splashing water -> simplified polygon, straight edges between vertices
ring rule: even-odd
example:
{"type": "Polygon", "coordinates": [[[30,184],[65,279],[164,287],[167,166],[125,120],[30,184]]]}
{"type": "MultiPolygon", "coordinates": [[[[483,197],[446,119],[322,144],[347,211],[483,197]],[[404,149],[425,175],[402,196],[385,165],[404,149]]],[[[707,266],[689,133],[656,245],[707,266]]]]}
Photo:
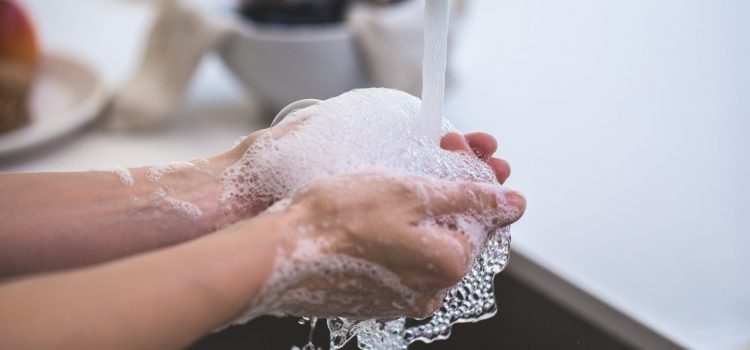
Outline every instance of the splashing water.
{"type": "Polygon", "coordinates": [[[302,348],[296,347],[298,346],[293,346],[291,350],[320,350],[321,348],[315,346],[313,342],[313,338],[317,323],[317,318],[314,317],[310,318],[303,318],[300,320],[300,324],[305,324],[303,323],[309,322],[310,328],[308,335],[308,341],[302,348]]]}
{"type": "Polygon", "coordinates": [[[407,349],[408,345],[416,341],[430,342],[449,338],[452,324],[464,322],[476,322],[494,316],[497,310],[493,284],[493,277],[505,268],[508,260],[510,239],[509,230],[506,228],[491,235],[481,254],[474,262],[468,274],[454,287],[450,290],[443,301],[443,306],[426,319],[409,322],[404,317],[391,321],[374,320],[356,321],[340,318],[333,318],[326,321],[330,332],[330,345],[332,349],[339,349],[356,335],[358,348],[365,350],[398,350],[407,349]]]}

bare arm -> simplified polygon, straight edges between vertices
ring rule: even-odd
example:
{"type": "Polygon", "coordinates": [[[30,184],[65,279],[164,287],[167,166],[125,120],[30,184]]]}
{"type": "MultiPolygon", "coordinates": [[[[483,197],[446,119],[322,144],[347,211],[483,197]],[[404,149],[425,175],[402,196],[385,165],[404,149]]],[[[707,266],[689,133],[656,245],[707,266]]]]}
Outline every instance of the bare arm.
{"type": "MultiPolygon", "coordinates": [[[[0,174],[0,244],[0,279],[8,276],[85,266],[183,242],[215,231],[229,224],[255,216],[269,203],[235,202],[221,199],[223,171],[238,160],[256,139],[272,130],[264,129],[251,134],[229,151],[213,157],[190,162],[180,162],[126,170],[125,178],[116,172],[105,171],[23,174],[0,174]]],[[[288,129],[276,127],[273,132],[283,135],[288,129]]]]}
{"type": "Polygon", "coordinates": [[[223,171],[238,160],[256,139],[267,133],[282,136],[295,126],[292,122],[288,125],[256,131],[227,152],[207,159],[169,164],[127,170],[125,178],[115,172],[97,171],[62,173],[14,174],[0,174],[0,244],[0,279],[8,276],[85,266],[183,242],[217,230],[229,224],[255,216],[269,204],[250,201],[239,203],[221,199],[223,171]]]}
{"type": "Polygon", "coordinates": [[[227,221],[227,212],[221,207],[218,199],[220,187],[217,177],[225,158],[217,157],[205,162],[182,163],[181,168],[157,176],[159,168],[141,168],[129,170],[133,182],[121,181],[119,174],[102,172],[22,174],[0,174],[0,223],[0,241],[4,242],[0,247],[0,276],[74,267],[107,260],[184,241],[212,231],[227,221]]]}
{"type": "Polygon", "coordinates": [[[284,231],[284,220],[270,215],[264,215],[190,242],[94,267],[36,276],[0,285],[0,348],[15,349],[172,349],[184,347],[202,335],[225,324],[244,310],[267,276],[275,252],[272,232],[284,231]]]}

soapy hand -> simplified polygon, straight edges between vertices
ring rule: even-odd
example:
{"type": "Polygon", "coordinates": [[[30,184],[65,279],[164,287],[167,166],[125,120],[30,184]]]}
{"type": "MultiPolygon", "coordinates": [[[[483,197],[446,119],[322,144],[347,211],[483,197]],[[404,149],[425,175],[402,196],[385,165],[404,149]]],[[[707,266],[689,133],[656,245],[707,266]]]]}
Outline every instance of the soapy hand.
{"type": "MultiPolygon", "coordinates": [[[[492,156],[497,151],[497,140],[492,136],[483,132],[468,133],[464,135],[454,132],[448,132],[441,138],[440,147],[446,150],[471,154],[485,161],[494,172],[499,183],[504,183],[510,175],[510,165],[506,160],[492,156]]],[[[281,123],[273,127],[259,130],[248,135],[238,144],[226,153],[214,158],[223,166],[227,166],[233,164],[242,158],[243,154],[259,139],[270,135],[274,139],[282,138],[305,122],[306,118],[281,123]]],[[[274,203],[250,200],[253,203],[242,203],[234,208],[233,216],[237,219],[243,219],[253,217],[274,203]]]]}
{"type": "Polygon", "coordinates": [[[267,313],[312,316],[346,316],[354,319],[425,315],[439,306],[446,291],[463,277],[489,234],[518,219],[523,213],[526,201],[519,195],[495,184],[506,180],[511,170],[506,161],[491,157],[497,148],[496,140],[486,133],[460,134],[448,131],[441,139],[440,146],[445,150],[468,154],[463,156],[440,150],[422,133],[421,126],[400,118],[414,118],[414,101],[393,91],[382,91],[378,94],[362,91],[321,103],[271,128],[253,133],[227,154],[236,160],[225,172],[226,199],[240,208],[253,208],[246,217],[251,217],[271,207],[268,212],[237,226],[244,227],[255,221],[276,220],[292,224],[274,225],[272,240],[279,239],[272,268],[262,290],[252,300],[253,309],[243,319],[267,313]],[[384,111],[367,107],[383,105],[389,97],[404,99],[402,108],[384,111]],[[353,103],[355,99],[360,114],[355,116],[339,113],[353,103]],[[376,135],[361,127],[364,122],[378,130],[400,130],[376,135]]]}
{"type": "Polygon", "coordinates": [[[525,199],[519,194],[496,185],[467,182],[450,182],[411,176],[367,174],[342,176],[322,181],[293,197],[290,205],[277,215],[292,223],[283,235],[273,271],[264,290],[253,302],[256,313],[289,314],[303,316],[345,316],[351,318],[385,318],[403,316],[424,317],[439,307],[447,289],[457,283],[466,273],[477,252],[479,242],[483,242],[487,234],[518,220],[525,209],[525,199]],[[474,224],[461,225],[462,220],[474,224]],[[438,218],[453,218],[458,220],[442,220],[438,218]]]}

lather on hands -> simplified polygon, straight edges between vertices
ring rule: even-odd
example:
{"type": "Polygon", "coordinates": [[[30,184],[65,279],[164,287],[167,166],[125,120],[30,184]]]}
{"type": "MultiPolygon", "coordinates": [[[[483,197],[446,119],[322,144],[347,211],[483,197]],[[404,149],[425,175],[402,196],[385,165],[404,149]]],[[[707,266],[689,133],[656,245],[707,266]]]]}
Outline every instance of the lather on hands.
{"type": "Polygon", "coordinates": [[[401,316],[424,317],[439,307],[447,288],[456,284],[466,273],[478,249],[477,242],[482,242],[488,234],[517,220],[523,213],[525,202],[520,194],[493,185],[465,182],[438,181],[414,176],[394,176],[378,174],[364,174],[338,177],[319,182],[295,196],[287,209],[275,214],[277,220],[287,221],[286,230],[278,233],[276,246],[279,254],[267,287],[256,300],[257,312],[290,314],[302,316],[345,316],[353,318],[384,318],[401,316]],[[463,233],[460,226],[445,224],[431,219],[448,215],[477,216],[482,224],[481,230],[463,233]]]}
{"type": "MultiPolygon", "coordinates": [[[[469,237],[456,226],[433,220],[438,215],[482,215],[485,235],[518,220],[525,210],[525,199],[519,194],[491,184],[441,181],[415,176],[401,176],[378,174],[357,174],[337,177],[318,182],[293,197],[290,206],[279,212],[261,216],[263,220],[281,221],[284,228],[274,235],[274,249],[280,252],[266,287],[253,301],[254,314],[266,313],[324,317],[333,315],[360,318],[408,316],[418,317],[427,315],[438,307],[448,287],[455,285],[466,273],[477,251],[477,237],[469,237]],[[436,223],[432,225],[422,225],[426,222],[436,223]]],[[[449,133],[442,138],[441,145],[444,149],[472,154],[486,161],[494,171],[498,182],[505,182],[510,172],[508,162],[492,156],[497,147],[495,139],[483,132],[464,135],[449,133]]],[[[274,138],[282,137],[286,131],[295,127],[287,125],[285,129],[263,130],[245,139],[250,143],[263,133],[271,132],[274,138]]]]}

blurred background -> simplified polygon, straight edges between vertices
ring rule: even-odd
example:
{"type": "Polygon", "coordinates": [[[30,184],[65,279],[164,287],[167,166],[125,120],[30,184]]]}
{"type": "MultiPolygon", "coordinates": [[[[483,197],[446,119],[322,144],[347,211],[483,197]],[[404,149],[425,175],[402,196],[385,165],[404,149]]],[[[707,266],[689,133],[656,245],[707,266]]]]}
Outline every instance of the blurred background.
{"type": "MultiPolygon", "coordinates": [[[[446,116],[461,131],[486,131],[499,138],[499,153],[514,169],[508,185],[525,193],[529,204],[525,218],[512,227],[514,256],[508,270],[497,278],[500,315],[477,325],[457,325],[454,338],[430,348],[495,348],[655,348],[750,349],[750,140],[750,2],[739,0],[525,0],[467,0],[454,3],[446,116]]],[[[225,151],[240,137],[268,125],[279,108],[299,98],[328,98],[355,87],[388,86],[419,94],[421,59],[421,1],[273,1],[19,0],[36,34],[38,53],[21,45],[26,35],[0,13],[0,53],[17,60],[11,73],[0,71],[0,130],[0,172],[77,171],[114,165],[135,166],[200,158],[225,151]],[[10,119],[8,110],[29,118],[10,119]]],[[[285,337],[285,329],[304,341],[306,329],[293,323],[268,319],[203,339],[194,348],[248,348],[260,338],[285,337]]]]}

